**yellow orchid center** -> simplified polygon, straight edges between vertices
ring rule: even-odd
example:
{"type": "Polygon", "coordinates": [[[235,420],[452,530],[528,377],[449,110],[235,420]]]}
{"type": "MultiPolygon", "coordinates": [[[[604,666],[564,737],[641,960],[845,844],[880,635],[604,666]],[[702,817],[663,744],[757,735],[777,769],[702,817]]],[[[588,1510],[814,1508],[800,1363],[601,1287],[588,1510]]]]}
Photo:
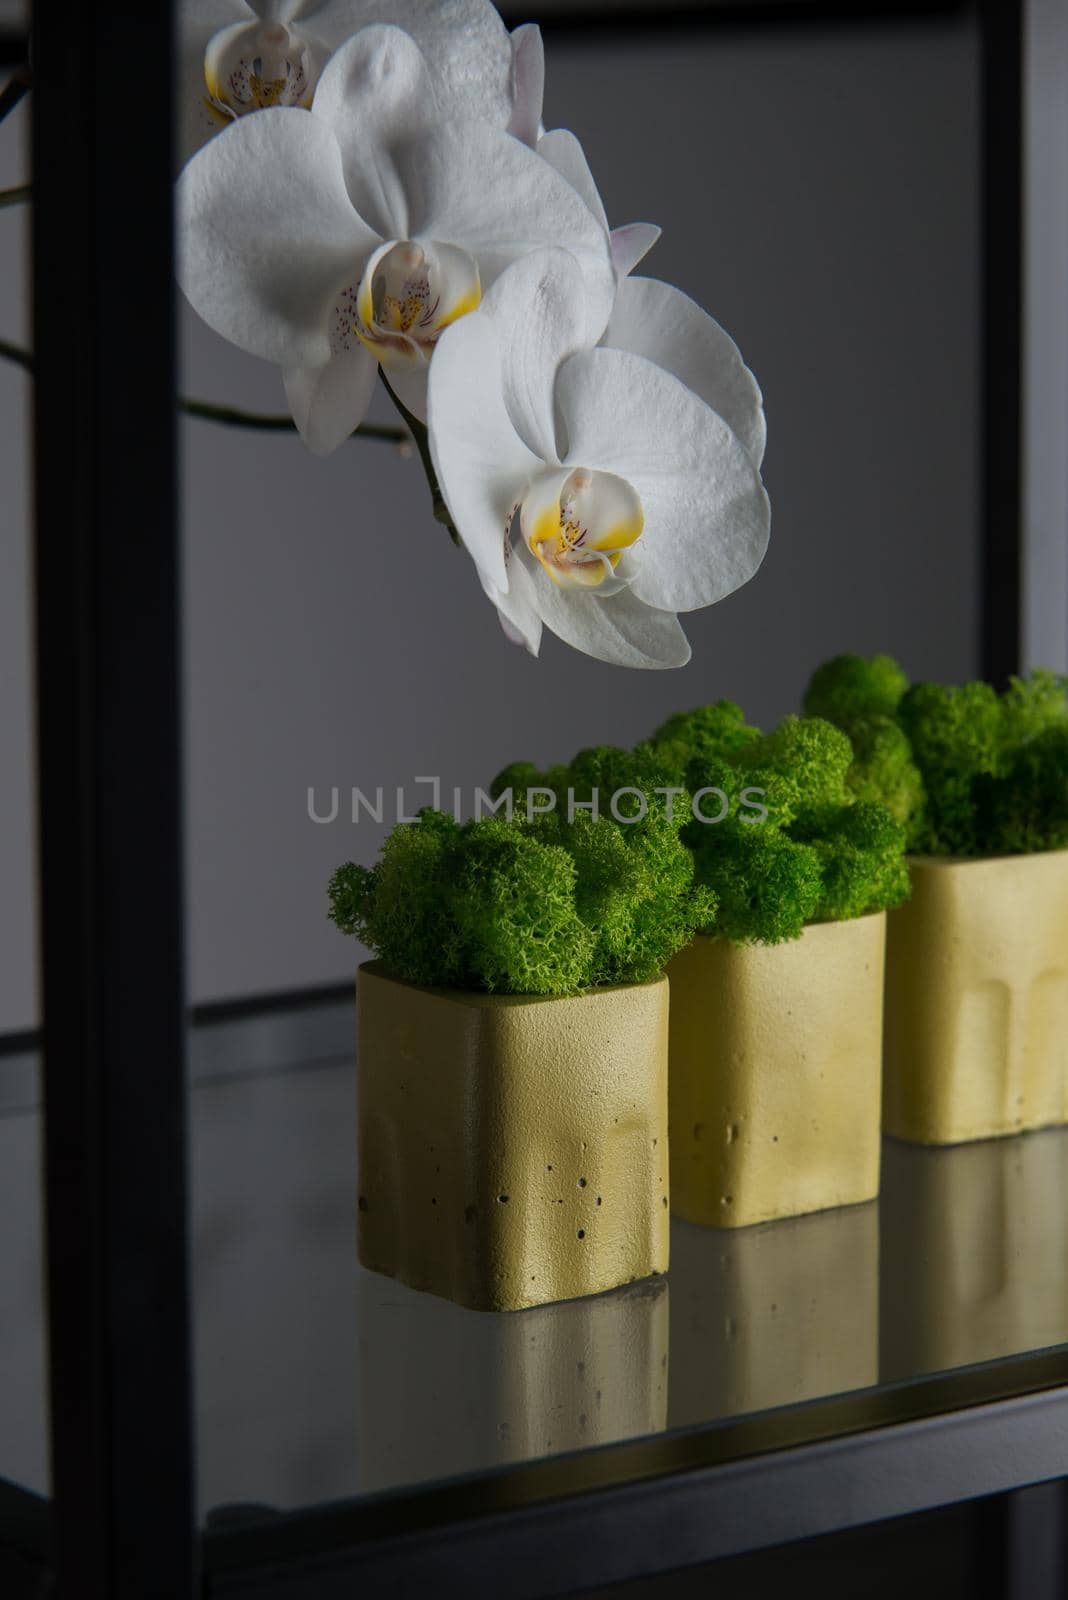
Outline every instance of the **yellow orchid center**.
{"type": "Polygon", "coordinates": [[[477,263],[462,249],[442,242],[403,240],[386,243],[373,253],[356,289],[345,291],[340,300],[334,333],[335,341],[345,333],[352,332],[386,369],[405,370],[426,363],[445,328],[481,303],[481,286],[477,263]]]}
{"type": "Polygon", "coordinates": [[[250,112],[273,106],[310,106],[318,74],[310,48],[299,35],[278,22],[237,30],[227,29],[211,41],[205,55],[206,106],[213,119],[222,125],[250,112]]]}
{"type": "Polygon", "coordinates": [[[644,514],[639,495],[626,480],[607,472],[577,467],[560,483],[558,474],[547,474],[532,485],[520,507],[520,528],[531,552],[554,583],[567,587],[597,588],[604,596],[625,586],[630,578],[619,569],[624,557],[643,534],[644,514]]]}

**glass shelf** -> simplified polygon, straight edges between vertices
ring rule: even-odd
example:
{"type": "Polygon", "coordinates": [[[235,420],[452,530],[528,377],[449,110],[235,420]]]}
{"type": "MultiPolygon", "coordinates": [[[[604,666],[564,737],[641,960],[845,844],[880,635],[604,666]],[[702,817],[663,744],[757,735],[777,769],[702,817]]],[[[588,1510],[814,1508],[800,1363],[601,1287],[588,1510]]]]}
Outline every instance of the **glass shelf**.
{"type": "MultiPolygon", "coordinates": [[[[200,1503],[204,1519],[231,1526],[267,1511],[289,1511],[447,1480],[854,1392],[1068,1343],[1068,1129],[942,1150],[924,1150],[885,1141],[882,1198],[870,1204],[736,1231],[705,1230],[674,1221],[671,1273],[603,1296],[500,1315],[469,1311],[363,1270],[355,1261],[355,1071],[348,1056],[264,1066],[270,1015],[198,1030],[195,1054],[203,1072],[192,1093],[196,1356],[200,1503]]],[[[16,1398],[3,1434],[0,1474],[46,1493],[36,1109],[9,1105],[0,1122],[0,1211],[9,1235],[0,1324],[6,1386],[16,1398]]],[[[347,1006],[283,1023],[287,1056],[301,1030],[320,1052],[338,1036],[347,1006]]]]}

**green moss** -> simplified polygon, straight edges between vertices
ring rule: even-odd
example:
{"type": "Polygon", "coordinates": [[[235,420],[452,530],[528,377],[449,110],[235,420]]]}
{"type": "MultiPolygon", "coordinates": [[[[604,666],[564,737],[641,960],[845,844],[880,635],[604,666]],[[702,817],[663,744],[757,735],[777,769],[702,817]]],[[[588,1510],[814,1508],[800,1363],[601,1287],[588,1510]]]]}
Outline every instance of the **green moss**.
{"type": "Polygon", "coordinates": [[[899,901],[908,885],[902,857],[903,828],[879,805],[855,806],[847,782],[854,761],[850,740],[826,720],[788,716],[768,735],[747,724],[739,707],[725,701],[669,718],[652,738],[631,751],[605,746],[581,751],[569,764],[540,771],[528,763],[515,763],[494,780],[495,795],[511,786],[520,813],[528,790],[537,783],[558,797],[555,813],[534,822],[535,834],[571,854],[577,865],[579,914],[597,936],[599,981],[609,981],[618,971],[656,971],[695,930],[712,931],[737,942],[774,942],[799,936],[807,922],[829,916],[856,916],[899,901]],[[622,815],[645,809],[641,821],[612,821],[608,814],[608,799],[626,789],[637,792],[616,806],[622,815]],[[568,793],[578,805],[597,792],[601,812],[598,823],[579,810],[568,822],[568,793]],[[859,815],[849,824],[841,814],[854,809],[859,815]],[[691,810],[691,798],[699,803],[700,817],[691,810]]]}
{"type": "Polygon", "coordinates": [[[853,760],[846,777],[847,790],[856,800],[880,802],[914,834],[922,825],[925,799],[923,779],[912,755],[911,745],[899,722],[899,707],[908,688],[908,679],[898,662],[884,654],[867,659],[845,653],[822,664],[813,675],[802,698],[806,715],[824,717],[842,730],[853,745],[853,760]]]}
{"type": "Polygon", "coordinates": [[[1002,755],[1001,708],[996,691],[988,684],[976,682],[957,687],[930,683],[917,683],[904,695],[899,710],[900,722],[910,742],[914,760],[922,773],[927,800],[925,816],[913,829],[909,845],[924,854],[971,856],[985,852],[978,828],[973,790],[977,777],[996,773],[1002,755]]]}
{"type": "Polygon", "coordinates": [[[697,882],[712,889],[717,898],[716,933],[736,943],[776,943],[799,937],[807,923],[817,915],[821,896],[822,868],[816,849],[792,839],[773,826],[730,821],[708,826],[692,837],[697,882]]]}
{"type": "Polygon", "coordinates": [[[796,791],[792,783],[773,767],[743,766],[725,757],[695,756],[686,768],[686,786],[702,817],[693,817],[684,831],[684,838],[691,846],[713,824],[710,819],[724,812],[724,796],[727,805],[722,821],[732,820],[750,826],[761,824],[783,827],[792,819],[796,808],[796,791]]]}
{"type": "Polygon", "coordinates": [[[893,717],[910,681],[904,671],[894,659],[886,655],[877,655],[867,659],[851,654],[842,654],[823,663],[813,674],[804,695],[803,708],[806,716],[820,717],[846,729],[855,722],[873,717],[893,717]]]}
{"type": "Polygon", "coordinates": [[[575,865],[568,853],[533,837],[527,829],[490,817],[460,827],[444,813],[424,810],[417,823],[397,825],[384,842],[379,863],[371,870],[352,864],[341,867],[330,882],[331,915],[339,928],[366,943],[400,979],[419,984],[512,993],[563,994],[578,992],[588,981],[595,937],[578,916],[575,904],[575,865]]]}
{"type": "Polygon", "coordinates": [[[998,777],[980,777],[974,790],[977,831],[988,853],[1025,853],[1068,848],[1068,722],[1062,721],[1049,726],[1018,748],[1008,760],[1005,769],[998,777]]]}
{"type": "Polygon", "coordinates": [[[810,844],[819,858],[821,873],[821,893],[815,916],[819,920],[847,920],[899,905],[908,898],[910,888],[909,875],[904,853],[906,830],[883,805],[867,800],[835,807],[818,808],[800,815],[789,831],[793,839],[810,844]]]}
{"type": "Polygon", "coordinates": [[[846,777],[847,790],[859,801],[875,801],[885,805],[895,819],[907,827],[922,826],[925,792],[922,776],[913,758],[909,740],[897,721],[887,715],[872,715],[851,724],[848,733],[855,757],[846,777]]]}
{"type": "Polygon", "coordinates": [[[551,841],[570,855],[576,868],[576,905],[580,918],[594,934],[595,946],[592,982],[617,983],[651,978],[663,971],[667,961],[701,929],[713,924],[717,901],[709,889],[695,886],[693,858],[679,838],[681,817],[668,821],[663,800],[650,804],[646,816],[624,824],[578,811],[570,823],[564,810],[536,820],[537,837],[551,841]]]}
{"type": "Polygon", "coordinates": [[[770,734],[748,744],[737,754],[736,763],[742,772],[765,777],[774,791],[777,813],[787,820],[803,808],[844,802],[846,795],[846,779],[853,757],[851,742],[842,731],[822,718],[789,716],[784,718],[770,734]]]}
{"type": "Polygon", "coordinates": [[[570,855],[502,820],[486,818],[461,828],[452,869],[440,890],[448,911],[455,918],[462,958],[455,982],[460,988],[543,995],[573,993],[590,983],[595,940],[576,909],[576,870],[570,855]]]}
{"type": "MultiPolygon", "coordinates": [[[[559,809],[566,811],[571,793],[571,803],[576,806],[586,805],[596,791],[601,812],[610,815],[610,799],[625,789],[639,789],[651,804],[656,804],[655,789],[678,786],[679,774],[651,743],[641,743],[632,750],[614,746],[597,746],[581,750],[567,764],[555,764],[543,770],[528,762],[515,762],[504,768],[490,784],[490,794],[496,800],[508,789],[512,789],[514,810],[525,815],[529,790],[537,788],[551,792],[559,809]]],[[[640,804],[633,796],[621,796],[617,808],[623,815],[633,814],[640,804]]],[[[542,810],[542,796],[534,796],[533,808],[535,812],[542,810]]]]}
{"type": "Polygon", "coordinates": [[[1002,750],[1009,760],[1021,746],[1049,729],[1068,725],[1068,678],[1046,669],[1037,669],[1023,678],[1011,677],[1009,688],[1002,697],[1000,738],[1002,750]]]}
{"type": "Polygon", "coordinates": [[[831,716],[853,741],[854,759],[846,781],[857,800],[880,800],[907,828],[907,849],[918,853],[967,857],[1058,848],[1063,840],[1063,786],[1066,776],[1064,737],[1068,736],[1068,678],[1042,669],[1012,680],[1002,696],[981,681],[954,686],[920,682],[902,691],[903,675],[890,658],[842,656],[824,664],[814,675],[805,696],[805,709],[831,716]]]}
{"type": "MultiPolygon", "coordinates": [[[[374,869],[348,864],[330,882],[331,915],[341,930],[362,939],[396,975],[411,983],[507,993],[570,994],[601,984],[643,981],[659,976],[670,957],[715,917],[715,896],[694,884],[693,859],[678,837],[688,812],[669,817],[664,796],[632,796],[632,809],[646,813],[636,821],[620,823],[579,810],[569,822],[566,802],[555,812],[526,820],[521,803],[511,821],[499,816],[458,825],[442,812],[423,811],[417,824],[399,824],[388,837],[374,869]]],[[[562,787],[577,790],[599,778],[612,782],[606,796],[640,775],[630,752],[590,751],[562,787]]],[[[526,768],[509,781],[525,783],[540,775],[526,768]]]]}
{"type": "MultiPolygon", "coordinates": [[[[506,766],[490,783],[489,793],[494,800],[498,799],[508,790],[512,790],[514,811],[521,813],[525,810],[527,793],[531,788],[548,788],[556,795],[563,797],[566,791],[566,766],[558,765],[542,771],[531,762],[516,762],[506,766]]],[[[540,806],[541,801],[539,796],[535,803],[540,806]]]]}
{"type": "Polygon", "coordinates": [[[747,724],[740,706],[728,700],[721,700],[713,704],[674,714],[657,729],[645,747],[653,752],[661,763],[678,778],[684,774],[689,762],[695,758],[708,759],[732,755],[760,737],[760,730],[747,724]]]}
{"type": "Polygon", "coordinates": [[[908,876],[903,854],[905,829],[884,806],[869,800],[855,804],[846,782],[853,769],[853,751],[848,737],[823,719],[787,717],[769,734],[747,742],[731,755],[692,758],[686,772],[694,794],[706,787],[722,791],[728,798],[727,819],[718,825],[690,822],[684,836],[694,854],[698,881],[714,889],[719,901],[715,931],[735,941],[772,943],[799,936],[808,921],[857,917],[899,903],[908,893],[908,876]],[[767,811],[759,822],[752,807],[761,802],[767,811]]]}

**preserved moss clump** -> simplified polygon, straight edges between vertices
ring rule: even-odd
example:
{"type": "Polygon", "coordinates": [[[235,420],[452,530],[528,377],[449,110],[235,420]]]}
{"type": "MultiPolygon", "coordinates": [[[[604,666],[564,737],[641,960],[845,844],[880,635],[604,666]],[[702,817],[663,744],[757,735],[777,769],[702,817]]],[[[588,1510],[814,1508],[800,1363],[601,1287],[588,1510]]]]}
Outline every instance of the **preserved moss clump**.
{"type": "Polygon", "coordinates": [[[417,822],[397,825],[386,839],[378,865],[370,869],[350,863],[338,869],[330,883],[331,916],[340,929],[366,943],[398,978],[422,985],[513,994],[569,995],[603,984],[644,981],[657,977],[673,954],[714,918],[715,896],[693,884],[693,860],[678,838],[682,819],[670,821],[662,804],[625,826],[579,811],[571,824],[565,814],[484,818],[460,825],[443,813],[423,810],[417,822]]]}
{"type": "Polygon", "coordinates": [[[854,761],[846,781],[858,799],[882,801],[906,827],[908,848],[915,853],[969,858],[1063,848],[1067,842],[1064,818],[1068,800],[1068,679],[1040,669],[1023,678],[1013,678],[1002,696],[982,681],[953,686],[922,682],[899,693],[892,714],[885,711],[892,685],[903,683],[904,675],[886,656],[867,661],[842,655],[818,668],[805,696],[806,711],[820,709],[842,727],[854,744],[854,761]]]}
{"type": "Polygon", "coordinates": [[[697,881],[714,889],[718,900],[716,932],[736,942],[776,943],[800,936],[808,922],[850,919],[899,904],[908,896],[908,876],[904,858],[905,831],[884,806],[876,802],[855,802],[846,785],[854,753],[846,735],[820,718],[788,716],[769,734],[747,741],[730,756],[691,758],[686,769],[693,789],[715,788],[727,795],[728,814],[718,826],[691,821],[684,836],[694,855],[697,881]],[[753,809],[760,802],[767,812],[762,820],[753,809]]]}
{"type": "Polygon", "coordinates": [[[370,869],[350,863],[338,868],[329,885],[331,916],[341,931],[356,936],[379,956],[394,975],[412,983],[454,988],[547,995],[577,992],[588,979],[595,937],[578,915],[575,902],[575,867],[570,855],[501,820],[489,818],[462,827],[446,814],[424,809],[415,823],[398,824],[386,838],[378,863],[370,869]]]}
{"type": "Polygon", "coordinates": [[[853,758],[851,742],[839,729],[821,718],[790,716],[783,719],[772,732],[749,743],[737,753],[736,765],[756,783],[762,778],[774,790],[782,820],[787,824],[804,809],[846,803],[845,780],[853,758]]]}
{"type": "Polygon", "coordinates": [[[568,852],[577,863],[579,915],[596,934],[598,967],[610,982],[622,958],[635,965],[645,949],[652,970],[696,931],[711,932],[739,943],[775,943],[800,936],[808,922],[861,916],[900,903],[908,893],[903,827],[875,800],[858,805],[846,784],[854,756],[849,738],[823,719],[789,716],[768,734],[748,724],[736,704],[724,702],[676,715],[632,751],[607,746],[582,751],[569,763],[540,770],[529,763],[513,763],[491,785],[495,797],[510,788],[517,815],[524,815],[528,794],[536,811],[543,803],[535,788],[551,793],[556,809],[530,824],[535,836],[568,852]],[[576,808],[598,795],[599,821],[576,808]],[[611,818],[609,804],[615,794],[619,817],[611,818]]]}
{"type": "Polygon", "coordinates": [[[674,714],[663,723],[651,737],[646,746],[667,770],[682,778],[690,761],[697,757],[707,760],[722,757],[730,757],[761,737],[760,730],[748,724],[740,707],[732,701],[721,700],[713,704],[674,714]]]}
{"type": "Polygon", "coordinates": [[[989,685],[978,681],[958,687],[919,682],[905,694],[898,714],[924,782],[926,797],[925,817],[912,829],[911,847],[922,853],[970,856],[986,853],[979,833],[975,796],[976,779],[996,774],[1002,754],[1000,702],[996,691],[989,685]]]}
{"type": "Polygon", "coordinates": [[[713,932],[735,943],[773,944],[800,937],[806,924],[817,918],[821,896],[822,878],[820,857],[811,846],[796,841],[771,823],[747,823],[730,819],[721,824],[690,828],[688,834],[693,850],[697,881],[712,888],[718,900],[717,920],[713,932]]]}
{"type": "Polygon", "coordinates": [[[565,851],[574,862],[576,874],[576,906],[580,919],[592,932],[595,940],[591,983],[621,983],[650,979],[661,973],[670,957],[716,919],[716,897],[708,887],[695,885],[693,857],[679,838],[681,818],[668,823],[662,800],[625,825],[579,811],[569,823],[566,812],[557,811],[533,823],[535,836],[565,851]]]}
{"type": "Polygon", "coordinates": [[[923,781],[907,736],[898,721],[899,706],[909,686],[907,675],[893,658],[881,654],[868,659],[845,653],[822,664],[813,675],[803,697],[804,714],[829,720],[847,734],[853,747],[853,760],[846,779],[848,790],[858,801],[877,801],[888,808],[896,820],[910,828],[923,812],[924,801],[923,781]]]}
{"type": "MultiPolygon", "coordinates": [[[[599,812],[611,818],[610,798],[632,788],[641,791],[654,813],[664,809],[664,798],[655,791],[679,785],[679,773],[651,742],[643,742],[631,750],[614,746],[599,746],[581,750],[567,764],[556,764],[542,770],[528,762],[515,762],[504,768],[490,784],[490,796],[497,800],[508,790],[512,791],[514,812],[526,815],[531,789],[551,792],[552,803],[535,794],[530,801],[535,815],[551,803],[566,813],[571,792],[573,806],[587,806],[595,792],[599,797],[599,812]]],[[[633,815],[640,802],[624,794],[616,807],[622,815],[633,815]]]]}
{"type": "Polygon", "coordinates": [[[1068,847],[1068,725],[1062,720],[1035,735],[1016,750],[997,779],[981,778],[975,786],[976,830],[981,839],[996,840],[1000,853],[1031,853],[1068,847]]]}
{"type": "Polygon", "coordinates": [[[872,717],[894,717],[901,699],[909,687],[908,677],[899,664],[888,655],[877,655],[867,659],[851,654],[843,654],[829,660],[816,669],[805,693],[803,707],[806,716],[823,718],[842,728],[872,717]]]}
{"type": "Polygon", "coordinates": [[[821,889],[814,920],[847,920],[901,904],[910,895],[909,871],[904,855],[905,829],[883,805],[869,800],[831,806],[800,815],[789,831],[793,839],[807,842],[819,860],[821,889]]]}
{"type": "Polygon", "coordinates": [[[1036,669],[1024,678],[1011,677],[1009,688],[1001,700],[1001,745],[1010,762],[1025,744],[1049,730],[1068,728],[1068,678],[1046,669],[1036,669]]]}
{"type": "Polygon", "coordinates": [[[874,715],[850,724],[847,731],[854,752],[853,761],[846,778],[847,788],[857,801],[874,801],[885,805],[895,819],[908,829],[920,826],[925,803],[925,794],[922,776],[912,756],[912,749],[907,736],[897,721],[889,716],[874,715]]]}

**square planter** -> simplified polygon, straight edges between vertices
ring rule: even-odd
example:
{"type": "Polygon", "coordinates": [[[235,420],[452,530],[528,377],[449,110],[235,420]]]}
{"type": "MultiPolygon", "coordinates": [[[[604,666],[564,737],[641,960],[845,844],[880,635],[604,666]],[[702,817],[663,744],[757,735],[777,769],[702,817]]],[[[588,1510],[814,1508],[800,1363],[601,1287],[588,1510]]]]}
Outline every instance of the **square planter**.
{"type": "Polygon", "coordinates": [[[772,946],[736,946],[713,937],[699,937],[671,961],[670,1086],[671,1193],[673,1209],[688,1221],[722,1227],[736,1227],[869,1200],[878,1193],[882,1011],[885,913],[849,921],[809,925],[799,940],[772,946]]]}
{"type": "Polygon", "coordinates": [[[359,1257],[363,1265],[472,1308],[500,1311],[592,1294],[666,1270],[668,1262],[667,1045],[668,982],[664,979],[565,998],[484,995],[420,988],[393,980],[373,961],[358,974],[359,1257]]]}
{"type": "Polygon", "coordinates": [[[973,860],[911,859],[912,899],[888,918],[884,1128],[899,1138],[925,1144],[951,1144],[1068,1122],[1068,850],[1030,855],[973,860]]]}

